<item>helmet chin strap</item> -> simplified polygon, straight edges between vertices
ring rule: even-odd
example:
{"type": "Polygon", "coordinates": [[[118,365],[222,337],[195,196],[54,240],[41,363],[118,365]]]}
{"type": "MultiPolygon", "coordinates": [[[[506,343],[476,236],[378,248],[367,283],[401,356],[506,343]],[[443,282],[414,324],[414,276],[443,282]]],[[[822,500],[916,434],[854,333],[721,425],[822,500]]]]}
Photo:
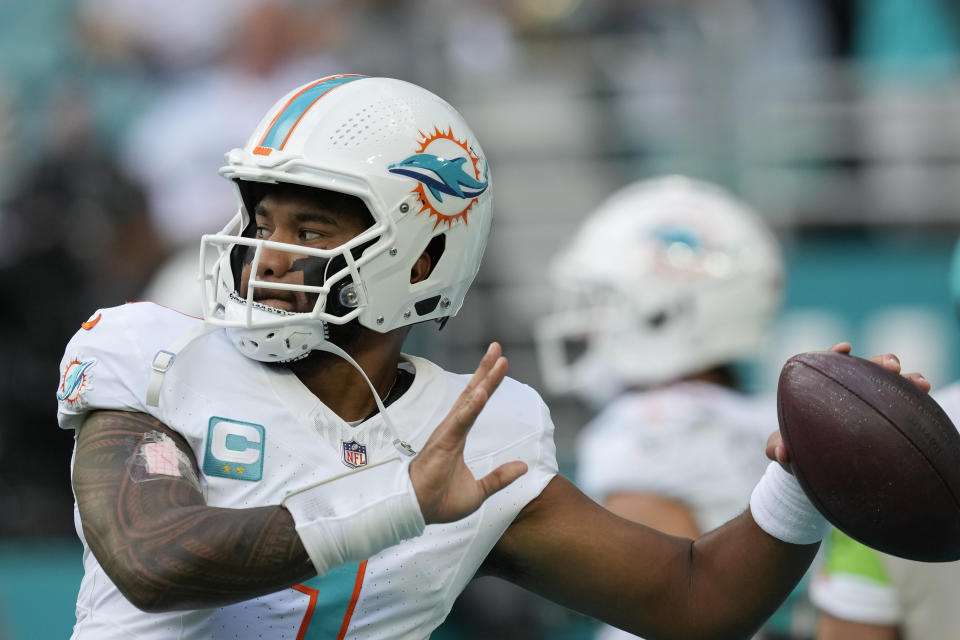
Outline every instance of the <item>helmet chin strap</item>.
{"type": "Polygon", "coordinates": [[[393,437],[392,443],[398,451],[407,456],[413,456],[417,453],[410,444],[400,438],[390,418],[377,390],[359,364],[341,347],[328,341],[324,341],[313,349],[323,351],[335,354],[353,366],[360,374],[366,382],[370,389],[386,428],[393,437]]]}
{"type": "MultiPolygon", "coordinates": [[[[175,361],[177,356],[187,348],[197,339],[204,335],[220,328],[205,321],[192,327],[181,335],[167,348],[157,352],[152,362],[152,370],[146,393],[146,406],[158,407],[165,375],[175,361]]],[[[417,452],[410,444],[399,437],[398,432],[387,413],[386,408],[375,387],[359,364],[342,348],[324,339],[312,349],[333,353],[346,361],[358,371],[369,387],[387,430],[393,438],[392,443],[398,451],[407,456],[414,456],[417,452]]]]}

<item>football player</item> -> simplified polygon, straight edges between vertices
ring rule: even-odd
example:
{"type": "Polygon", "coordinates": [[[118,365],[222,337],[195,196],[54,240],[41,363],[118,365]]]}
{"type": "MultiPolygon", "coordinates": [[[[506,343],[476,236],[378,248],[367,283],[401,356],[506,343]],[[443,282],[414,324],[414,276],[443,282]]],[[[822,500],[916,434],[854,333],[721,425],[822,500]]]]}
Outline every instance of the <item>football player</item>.
{"type": "MultiPolygon", "coordinates": [[[[638,181],[609,196],[579,227],[572,241],[555,256],[550,273],[558,308],[539,322],[534,335],[546,388],[555,394],[573,394],[601,410],[578,436],[577,485],[616,514],[678,536],[695,538],[734,517],[742,510],[744,498],[764,473],[765,459],[759,452],[777,418],[774,400],[745,394],[737,366],[759,355],[770,340],[770,331],[781,302],[784,268],[780,245],[757,213],[716,185],[678,175],[638,181]]],[[[598,638],[633,637],[607,626],[599,631],[598,638]]],[[[804,599],[797,593],[790,606],[804,606],[804,599]]],[[[788,621],[780,631],[800,634],[788,621]]]]}
{"type": "MultiPolygon", "coordinates": [[[[191,318],[146,302],[99,310],[81,328],[65,349],[58,392],[60,425],[77,431],[73,475],[78,532],[83,540],[85,573],[78,597],[75,638],[425,638],[443,620],[461,589],[479,572],[498,576],[616,625],[655,637],[712,638],[746,636],[768,616],[805,571],[827,526],[789,473],[774,462],[752,493],[750,510],[694,542],[625,521],[606,511],[558,475],[549,412],[534,390],[509,378],[499,345],[492,343],[472,376],[450,374],[433,363],[400,353],[404,337],[413,323],[445,320],[457,311],[479,267],[491,221],[493,188],[486,156],[469,126],[449,104],[422,88],[397,80],[348,75],[323,78],[290,92],[267,113],[243,148],[228,152],[222,173],[238,185],[240,213],[220,234],[203,237],[203,252],[219,256],[204,277],[204,319],[191,318]]],[[[782,463],[788,458],[775,433],[767,452],[782,463]]]]}

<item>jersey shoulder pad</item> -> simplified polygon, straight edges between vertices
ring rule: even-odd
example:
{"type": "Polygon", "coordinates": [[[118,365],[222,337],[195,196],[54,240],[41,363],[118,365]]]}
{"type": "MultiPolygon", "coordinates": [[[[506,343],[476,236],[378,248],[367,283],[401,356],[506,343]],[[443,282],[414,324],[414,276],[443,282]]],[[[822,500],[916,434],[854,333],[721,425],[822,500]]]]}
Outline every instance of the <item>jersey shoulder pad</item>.
{"type": "MultiPolygon", "coordinates": [[[[527,385],[507,376],[489,398],[471,430],[464,454],[467,459],[474,459],[509,450],[516,452],[516,459],[522,459],[531,466],[540,465],[555,472],[557,464],[554,440],[554,427],[548,408],[538,393],[527,385]]],[[[458,396],[469,381],[470,376],[449,374],[451,378],[451,388],[458,396]]]]}
{"type": "Polygon", "coordinates": [[[62,428],[73,429],[79,426],[88,412],[97,409],[109,409],[142,412],[148,412],[144,402],[147,383],[152,370],[151,363],[156,352],[163,349],[200,320],[152,303],[132,303],[110,308],[100,309],[87,320],[68,343],[60,364],[60,375],[56,393],[58,405],[58,422],[62,428]]]}

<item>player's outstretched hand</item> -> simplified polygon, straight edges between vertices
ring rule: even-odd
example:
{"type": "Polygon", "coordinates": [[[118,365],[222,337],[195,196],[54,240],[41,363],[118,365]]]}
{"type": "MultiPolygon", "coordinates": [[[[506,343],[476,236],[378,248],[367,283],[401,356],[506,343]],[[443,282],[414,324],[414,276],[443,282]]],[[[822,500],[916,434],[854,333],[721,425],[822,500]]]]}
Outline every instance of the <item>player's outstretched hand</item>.
{"type": "MultiPolygon", "coordinates": [[[[769,436],[766,447],[766,453],[767,457],[781,464],[787,471],[791,471],[789,455],[783,442],[779,429],[769,436]]],[[[901,367],[899,359],[896,355],[890,353],[871,356],[869,360],[895,373],[901,373],[901,367]]],[[[927,393],[931,388],[931,383],[920,373],[901,374],[910,380],[919,388],[927,393]]],[[[842,342],[831,346],[830,351],[846,354],[851,353],[851,345],[847,342],[842,342]]]]}
{"type": "Polygon", "coordinates": [[[502,489],[526,472],[528,466],[520,461],[507,462],[477,481],[464,462],[463,455],[466,438],[476,418],[507,372],[508,364],[498,343],[492,343],[481,360],[473,376],[447,415],[434,431],[410,466],[410,476],[426,524],[451,522],[471,514],[491,495],[502,489]]]}

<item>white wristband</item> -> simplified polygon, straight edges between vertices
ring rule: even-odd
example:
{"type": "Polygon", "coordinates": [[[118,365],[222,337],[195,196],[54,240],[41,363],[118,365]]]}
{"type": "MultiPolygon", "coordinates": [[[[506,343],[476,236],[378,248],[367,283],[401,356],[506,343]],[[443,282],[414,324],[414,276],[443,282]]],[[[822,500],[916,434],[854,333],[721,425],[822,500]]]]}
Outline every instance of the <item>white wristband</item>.
{"type": "Polygon", "coordinates": [[[777,462],[770,462],[764,475],[754,489],[750,501],[750,509],[754,519],[761,528],[772,536],[789,543],[798,544],[810,544],[820,541],[830,529],[830,524],[816,509],[806,496],[795,477],[786,471],[777,462]]]}
{"type": "Polygon", "coordinates": [[[320,577],[330,570],[351,561],[365,560],[377,553],[404,540],[421,534],[426,526],[409,475],[410,459],[393,458],[384,462],[344,474],[288,494],[281,504],[293,515],[298,534],[320,577]]]}

